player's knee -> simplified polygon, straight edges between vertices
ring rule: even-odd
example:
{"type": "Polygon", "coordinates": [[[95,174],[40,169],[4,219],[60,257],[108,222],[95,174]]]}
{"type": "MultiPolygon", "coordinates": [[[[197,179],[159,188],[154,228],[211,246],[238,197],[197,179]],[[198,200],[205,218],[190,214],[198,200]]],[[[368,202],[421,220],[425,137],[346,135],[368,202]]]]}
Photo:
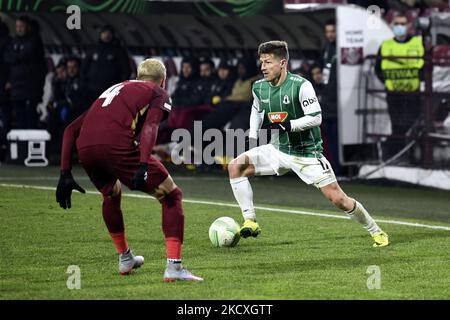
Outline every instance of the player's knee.
{"type": "Polygon", "coordinates": [[[242,163],[242,159],[240,157],[233,159],[228,165],[228,169],[229,177],[232,178],[237,178],[243,176],[245,170],[246,164],[244,163],[242,163]]]}
{"type": "Polygon", "coordinates": [[[173,199],[177,199],[181,200],[182,198],[182,191],[179,187],[175,186],[175,188],[165,196],[173,199]]]}
{"type": "Polygon", "coordinates": [[[329,199],[335,206],[342,209],[343,208],[345,208],[346,200],[347,196],[343,193],[335,193],[331,195],[329,199]]]}
{"type": "Polygon", "coordinates": [[[182,191],[179,187],[175,187],[172,191],[169,192],[164,194],[164,196],[160,199],[161,203],[170,207],[171,207],[177,204],[181,204],[182,200],[182,191]]]}
{"type": "Polygon", "coordinates": [[[110,197],[116,197],[121,195],[121,184],[119,180],[118,179],[112,189],[112,195],[111,193],[110,197]]]}

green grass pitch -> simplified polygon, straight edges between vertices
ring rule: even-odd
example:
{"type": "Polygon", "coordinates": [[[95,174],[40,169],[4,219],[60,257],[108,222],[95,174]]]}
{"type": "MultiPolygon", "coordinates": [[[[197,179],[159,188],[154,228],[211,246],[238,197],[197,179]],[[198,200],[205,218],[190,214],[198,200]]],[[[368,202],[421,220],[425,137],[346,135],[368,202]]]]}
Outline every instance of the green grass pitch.
{"type": "MultiPolygon", "coordinates": [[[[350,220],[263,210],[256,210],[263,233],[256,239],[242,239],[235,248],[213,248],[208,237],[208,226],[219,216],[230,216],[241,222],[239,208],[188,201],[184,203],[186,220],[184,254],[184,266],[206,279],[201,283],[163,283],[162,278],[165,265],[165,250],[161,225],[160,203],[152,199],[124,196],[122,201],[128,241],[135,253],[145,255],[145,265],[129,276],[118,276],[117,255],[101,218],[101,196],[91,193],[83,195],[75,192],[72,201],[72,209],[64,211],[56,204],[53,190],[11,186],[17,184],[44,186],[56,186],[58,168],[31,169],[3,166],[0,170],[0,251],[0,299],[450,299],[450,233],[448,193],[434,190],[343,184],[346,192],[356,197],[368,207],[375,219],[400,221],[448,227],[442,230],[391,223],[379,223],[390,236],[391,246],[384,248],[371,248],[371,238],[359,225],[350,220]],[[66,283],[70,274],[65,272],[70,265],[79,266],[81,274],[81,289],[68,290],[66,283]],[[371,274],[367,273],[369,266],[379,266],[381,281],[379,289],[368,289],[367,282],[371,274]]],[[[290,177],[279,179],[253,179],[256,205],[275,209],[279,208],[340,215],[317,191],[290,177]]],[[[224,175],[199,175],[194,178],[175,174],[175,180],[183,189],[185,198],[230,203],[234,203],[227,179],[224,175]]],[[[75,177],[81,185],[93,191],[93,187],[80,170],[75,170],[75,177]]]]}

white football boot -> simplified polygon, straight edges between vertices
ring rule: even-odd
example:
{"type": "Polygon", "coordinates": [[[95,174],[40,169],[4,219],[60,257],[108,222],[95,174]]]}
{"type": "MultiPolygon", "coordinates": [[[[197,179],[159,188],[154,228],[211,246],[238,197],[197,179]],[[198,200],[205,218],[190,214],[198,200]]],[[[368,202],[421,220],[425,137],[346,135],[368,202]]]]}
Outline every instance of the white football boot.
{"type": "Polygon", "coordinates": [[[122,275],[126,275],[130,274],[132,270],[138,268],[144,264],[144,257],[142,256],[135,256],[129,248],[126,252],[119,255],[119,273],[122,275]]]}
{"type": "Polygon", "coordinates": [[[164,282],[173,282],[178,280],[187,281],[203,281],[203,278],[194,275],[189,271],[185,268],[180,265],[179,268],[177,268],[173,266],[168,265],[164,273],[164,282]]]}

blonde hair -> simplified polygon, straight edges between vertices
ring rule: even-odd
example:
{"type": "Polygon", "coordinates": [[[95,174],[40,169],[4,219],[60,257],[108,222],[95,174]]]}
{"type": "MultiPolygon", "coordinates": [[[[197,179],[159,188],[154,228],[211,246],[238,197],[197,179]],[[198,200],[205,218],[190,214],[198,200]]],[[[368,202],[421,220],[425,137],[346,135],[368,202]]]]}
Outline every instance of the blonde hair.
{"type": "Polygon", "coordinates": [[[159,82],[166,78],[166,69],[163,63],[156,59],[146,59],[139,64],[137,71],[137,80],[149,80],[155,82],[159,82]]]}

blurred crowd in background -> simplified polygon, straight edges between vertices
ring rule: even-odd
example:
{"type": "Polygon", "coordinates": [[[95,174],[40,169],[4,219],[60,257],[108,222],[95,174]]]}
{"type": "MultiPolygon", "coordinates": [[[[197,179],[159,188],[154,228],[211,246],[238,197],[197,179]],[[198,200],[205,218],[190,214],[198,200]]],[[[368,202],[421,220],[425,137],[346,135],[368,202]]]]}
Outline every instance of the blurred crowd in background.
{"type": "MultiPolygon", "coordinates": [[[[46,56],[38,25],[34,20],[22,15],[16,21],[14,38],[10,36],[10,32],[5,24],[0,21],[0,142],[4,157],[7,151],[6,134],[12,129],[47,129],[52,137],[49,146],[50,153],[59,154],[63,131],[66,126],[84,112],[101,93],[115,83],[134,78],[136,74],[136,63],[128,53],[126,48],[116,37],[112,27],[104,26],[99,33],[98,45],[87,51],[83,57],[73,56],[65,56],[56,61],[46,56]]],[[[213,128],[248,129],[248,123],[252,102],[251,86],[260,76],[256,52],[254,56],[230,60],[207,57],[183,57],[178,68],[171,57],[163,57],[167,70],[166,88],[172,97],[173,110],[168,120],[161,125],[158,143],[170,143],[171,131],[177,128],[191,128],[195,120],[202,120],[204,129],[213,128]]],[[[333,117],[336,107],[336,94],[335,71],[331,73],[329,85],[324,84],[322,76],[322,66],[331,64],[336,50],[333,44],[336,36],[334,22],[330,21],[327,28],[332,27],[325,55],[325,60],[313,65],[303,64],[301,68],[292,71],[309,79],[315,83],[318,95],[327,99],[325,105],[331,110],[327,114],[333,117]]]]}
{"type": "MultiPolygon", "coordinates": [[[[113,28],[109,26],[103,26],[99,32],[98,44],[88,50],[81,56],[64,56],[55,62],[50,56],[46,56],[38,24],[27,16],[17,18],[13,37],[5,24],[0,21],[0,130],[1,162],[7,153],[6,133],[13,129],[47,129],[52,137],[49,148],[51,154],[59,154],[64,128],[77,117],[82,114],[101,93],[113,84],[129,79],[134,79],[136,75],[136,63],[120,40],[116,38],[113,28]]],[[[182,57],[181,63],[178,67],[170,56],[162,57],[167,69],[167,80],[166,87],[172,98],[173,110],[168,120],[161,125],[158,144],[170,143],[171,131],[177,128],[191,129],[195,120],[203,120],[203,128],[232,129],[248,129],[248,123],[252,102],[251,86],[254,81],[261,77],[255,48],[255,55],[231,60],[205,56],[195,57],[182,57]]],[[[322,125],[325,153],[332,163],[337,175],[341,174],[338,160],[336,56],[336,28],[334,19],[325,23],[324,34],[327,43],[316,60],[303,63],[298,68],[289,70],[306,78],[312,82],[322,107],[323,117],[322,125]]],[[[394,19],[389,16],[390,10],[386,15],[386,19],[394,19]]]]}

